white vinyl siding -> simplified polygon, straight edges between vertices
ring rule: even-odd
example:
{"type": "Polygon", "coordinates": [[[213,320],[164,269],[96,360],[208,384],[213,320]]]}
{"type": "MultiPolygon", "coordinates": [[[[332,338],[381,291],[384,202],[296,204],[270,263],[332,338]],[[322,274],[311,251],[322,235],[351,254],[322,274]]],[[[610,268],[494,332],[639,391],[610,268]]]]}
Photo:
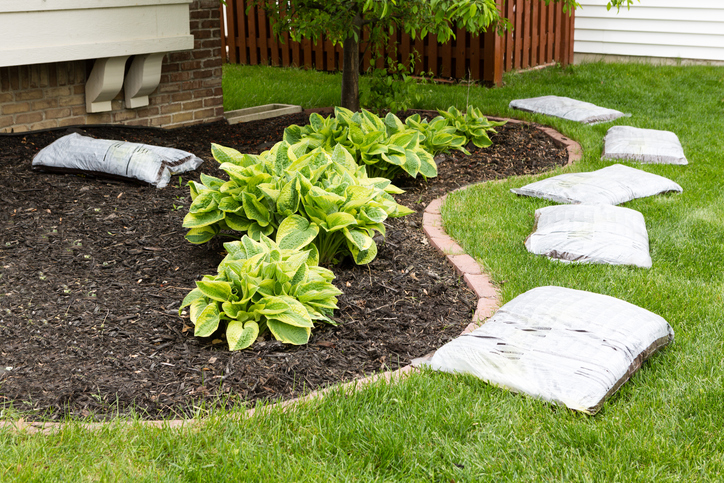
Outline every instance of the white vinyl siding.
{"type": "Polygon", "coordinates": [[[724,61],[724,0],[639,0],[630,9],[622,8],[617,12],[615,8],[606,11],[607,0],[578,0],[582,7],[576,10],[574,49],[575,54],[594,54],[620,56],[653,57],[720,61],[724,61]]]}

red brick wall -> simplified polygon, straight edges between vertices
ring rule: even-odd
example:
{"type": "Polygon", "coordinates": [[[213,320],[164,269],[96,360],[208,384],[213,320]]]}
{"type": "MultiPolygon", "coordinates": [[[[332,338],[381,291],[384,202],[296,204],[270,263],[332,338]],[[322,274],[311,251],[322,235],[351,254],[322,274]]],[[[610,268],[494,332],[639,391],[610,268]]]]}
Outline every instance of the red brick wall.
{"type": "Polygon", "coordinates": [[[136,109],[125,109],[123,91],[112,101],[113,111],[89,114],[85,108],[85,84],[93,66],[93,60],[9,67],[0,67],[0,132],[19,132],[75,125],[96,124],[117,124],[168,127],[176,127],[223,119],[221,72],[220,12],[218,0],[195,0],[190,5],[190,30],[195,39],[194,50],[166,54],[162,67],[161,84],[149,97],[150,105],[136,109]]]}

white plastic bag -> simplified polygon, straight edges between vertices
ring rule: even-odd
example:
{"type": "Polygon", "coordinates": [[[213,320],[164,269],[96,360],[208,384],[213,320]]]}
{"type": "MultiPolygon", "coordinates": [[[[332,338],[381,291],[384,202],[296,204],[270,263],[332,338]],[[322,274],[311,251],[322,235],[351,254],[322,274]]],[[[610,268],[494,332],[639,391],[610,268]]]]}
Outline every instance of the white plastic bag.
{"type": "Polygon", "coordinates": [[[555,205],[536,210],[533,232],[525,241],[526,248],[532,253],[567,262],[593,263],[617,265],[632,265],[644,268],[650,268],[652,264],[649,252],[648,236],[643,215],[637,211],[622,207],[607,205],[555,205]]]}
{"type": "Polygon", "coordinates": [[[665,319],[649,311],[611,296],[553,286],[546,286],[529,290],[503,306],[481,327],[444,345],[429,360],[421,363],[439,371],[472,374],[492,384],[566,406],[571,409],[594,415],[600,409],[604,401],[631,377],[651,354],[673,340],[674,332],[665,319]]]}
{"type": "Polygon", "coordinates": [[[561,203],[606,204],[617,205],[638,198],[646,197],[668,192],[683,192],[681,186],[667,178],[623,165],[617,164],[593,172],[573,173],[563,174],[549,178],[518,188],[510,189],[515,194],[541,198],[561,203]]]}
{"type": "Polygon", "coordinates": [[[565,119],[586,124],[593,124],[610,121],[628,115],[616,110],[600,107],[594,104],[565,97],[549,95],[540,97],[514,100],[509,103],[510,108],[548,115],[565,119]]]}
{"type": "Polygon", "coordinates": [[[32,162],[33,169],[46,171],[86,173],[105,176],[139,180],[162,188],[167,185],[172,175],[193,170],[202,164],[203,160],[188,152],[176,149],[150,145],[92,138],[73,133],[60,138],[37,153],[32,162]]]}
{"type": "Polygon", "coordinates": [[[673,132],[638,128],[627,126],[613,126],[608,131],[604,139],[604,147],[602,159],[633,160],[643,163],[684,165],[688,164],[678,137],[673,132]]]}

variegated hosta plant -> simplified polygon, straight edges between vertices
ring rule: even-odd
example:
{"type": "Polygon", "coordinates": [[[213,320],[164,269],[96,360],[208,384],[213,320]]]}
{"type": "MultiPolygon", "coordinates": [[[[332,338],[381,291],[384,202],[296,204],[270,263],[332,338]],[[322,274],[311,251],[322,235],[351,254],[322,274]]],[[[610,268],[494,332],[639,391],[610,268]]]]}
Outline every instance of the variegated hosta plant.
{"type": "Polygon", "coordinates": [[[230,350],[240,350],[249,346],[267,329],[276,339],[285,343],[300,345],[308,342],[315,320],[335,324],[329,317],[336,307],[337,297],[341,292],[332,285],[333,272],[317,265],[317,251],[311,243],[319,230],[299,215],[291,215],[279,225],[275,241],[261,234],[258,242],[246,235],[239,241],[224,243],[228,254],[220,264],[216,276],[205,276],[184,299],[179,312],[188,306],[196,337],[209,337],[220,327],[226,326],[226,337],[230,350]]]}
{"type": "Polygon", "coordinates": [[[455,128],[457,133],[466,137],[468,141],[472,141],[474,145],[480,148],[488,147],[493,144],[489,137],[488,132],[495,132],[495,127],[504,125],[507,121],[489,121],[478,108],[469,106],[465,115],[454,107],[450,107],[448,111],[438,110],[441,116],[447,121],[449,125],[455,128]]]}
{"type": "Polygon", "coordinates": [[[368,178],[364,168],[358,166],[348,151],[338,143],[329,154],[320,146],[308,152],[308,139],[292,145],[284,141],[258,156],[243,155],[235,150],[216,145],[211,146],[213,155],[221,163],[221,169],[229,175],[229,181],[207,176],[201,176],[201,183],[189,182],[193,201],[184,220],[184,226],[191,229],[185,237],[193,243],[204,243],[223,230],[245,232],[255,241],[264,236],[272,236],[286,218],[296,214],[305,218],[318,232],[314,240],[322,265],[330,264],[337,255],[350,253],[357,264],[366,264],[376,257],[377,248],[373,238],[376,232],[385,233],[384,221],[389,217],[399,217],[413,212],[407,208],[397,204],[389,193],[402,193],[385,178],[368,178]]]}
{"type": "Polygon", "coordinates": [[[420,131],[408,127],[392,114],[388,114],[384,121],[376,115],[364,109],[360,112],[354,113],[342,107],[335,107],[335,118],[325,118],[315,113],[310,116],[310,124],[302,127],[294,124],[285,129],[284,140],[293,145],[308,142],[308,149],[321,148],[330,152],[340,143],[350,152],[357,163],[365,165],[369,176],[392,179],[403,171],[414,178],[419,174],[427,178],[437,176],[437,168],[431,153],[427,151],[421,143],[426,139],[420,131]]]}

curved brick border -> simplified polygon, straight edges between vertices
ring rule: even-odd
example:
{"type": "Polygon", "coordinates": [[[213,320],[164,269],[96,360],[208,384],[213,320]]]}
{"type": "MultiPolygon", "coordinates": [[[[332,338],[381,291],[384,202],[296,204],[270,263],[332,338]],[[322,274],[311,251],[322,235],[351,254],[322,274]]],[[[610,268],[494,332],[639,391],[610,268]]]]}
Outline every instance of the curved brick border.
{"type": "MultiPolygon", "coordinates": [[[[431,244],[447,257],[455,270],[475,293],[479,300],[472,321],[462,333],[469,333],[479,326],[488,318],[493,315],[500,303],[499,294],[488,276],[484,273],[476,260],[465,252],[443,229],[440,209],[447,195],[432,201],[423,212],[423,229],[431,244]]],[[[434,352],[423,357],[413,360],[412,364],[403,367],[397,370],[381,373],[311,392],[306,396],[281,402],[264,408],[279,407],[285,408],[300,402],[323,396],[330,391],[337,390],[347,393],[353,392],[358,385],[366,385],[383,379],[389,381],[395,379],[400,380],[415,371],[420,362],[430,358],[434,352]]],[[[566,147],[568,154],[568,166],[582,158],[582,150],[580,144],[567,138],[552,128],[538,125],[532,124],[550,137],[557,146],[566,147]]],[[[26,422],[21,418],[18,422],[8,422],[0,421],[0,429],[11,428],[19,431],[50,433],[61,428],[64,423],[38,422],[26,422]]],[[[151,427],[174,428],[197,425],[203,420],[140,421],[140,423],[151,427]]],[[[86,429],[92,430],[103,427],[106,423],[89,423],[81,425],[86,429]]],[[[511,123],[524,123],[524,121],[504,118],[488,117],[493,120],[504,120],[511,123]]],[[[112,424],[137,424],[132,422],[114,420],[112,424]]],[[[256,409],[249,409],[245,416],[250,417],[255,413],[256,409]]],[[[454,191],[467,188],[464,186],[454,191]]]]}

